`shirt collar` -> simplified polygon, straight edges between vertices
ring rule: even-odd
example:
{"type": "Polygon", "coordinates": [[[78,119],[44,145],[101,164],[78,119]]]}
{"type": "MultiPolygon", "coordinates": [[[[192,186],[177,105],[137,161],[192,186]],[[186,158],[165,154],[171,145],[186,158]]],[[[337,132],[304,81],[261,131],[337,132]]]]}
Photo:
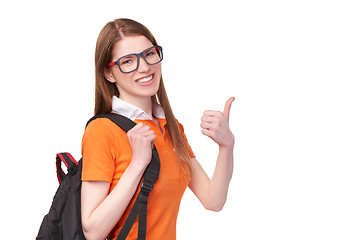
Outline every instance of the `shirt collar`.
{"type": "MultiPolygon", "coordinates": [[[[133,122],[135,119],[142,120],[150,120],[154,119],[141,109],[123,100],[122,100],[115,96],[113,96],[112,99],[112,111],[116,113],[120,114],[132,120],[133,122]]],[[[165,118],[165,115],[162,107],[157,103],[153,102],[152,107],[152,114],[157,118],[165,118]]]]}

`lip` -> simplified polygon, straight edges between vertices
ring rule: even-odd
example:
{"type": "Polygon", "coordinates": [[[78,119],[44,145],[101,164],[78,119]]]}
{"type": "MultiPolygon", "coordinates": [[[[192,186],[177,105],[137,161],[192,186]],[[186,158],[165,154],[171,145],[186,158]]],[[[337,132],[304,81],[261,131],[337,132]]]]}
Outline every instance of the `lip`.
{"type": "Polygon", "coordinates": [[[135,80],[135,83],[141,86],[145,86],[150,85],[154,82],[154,76],[155,78],[154,74],[155,76],[154,72],[153,74],[151,74],[147,76],[139,78],[135,80]],[[139,80],[141,80],[145,78],[149,78],[147,77],[151,77],[153,78],[149,81],[143,82],[139,82],[139,80]]]}

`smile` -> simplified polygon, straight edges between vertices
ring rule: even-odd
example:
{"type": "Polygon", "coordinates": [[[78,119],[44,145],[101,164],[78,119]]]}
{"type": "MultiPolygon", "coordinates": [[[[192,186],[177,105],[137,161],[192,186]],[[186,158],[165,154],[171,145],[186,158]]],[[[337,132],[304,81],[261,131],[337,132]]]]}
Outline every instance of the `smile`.
{"type": "Polygon", "coordinates": [[[152,73],[152,75],[147,77],[136,80],[135,82],[140,83],[145,83],[151,81],[153,79],[154,75],[152,73]]]}

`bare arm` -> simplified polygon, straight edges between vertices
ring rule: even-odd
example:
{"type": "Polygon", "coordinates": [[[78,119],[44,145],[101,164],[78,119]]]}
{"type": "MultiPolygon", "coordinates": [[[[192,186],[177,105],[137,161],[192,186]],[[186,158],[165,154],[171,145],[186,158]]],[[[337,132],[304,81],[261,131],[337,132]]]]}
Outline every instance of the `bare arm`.
{"type": "Polygon", "coordinates": [[[151,159],[151,147],[155,139],[154,132],[147,126],[140,123],[127,133],[133,153],[132,161],[111,193],[109,194],[110,183],[103,181],[85,181],[82,183],[81,196],[81,207],[82,223],[85,237],[89,240],[98,239],[105,239],[106,237],[119,220],[133,196],[144,172],[146,167],[151,159]]]}
{"type": "Polygon", "coordinates": [[[119,220],[133,196],[140,181],[143,171],[140,169],[136,169],[136,166],[130,164],[128,168],[125,172],[112,192],[108,195],[110,183],[102,181],[95,181],[91,182],[87,181],[83,182],[81,194],[82,196],[82,221],[84,233],[88,240],[95,239],[105,239],[106,237],[119,220]]]}
{"type": "Polygon", "coordinates": [[[226,201],[229,184],[233,173],[233,151],[235,139],[229,127],[229,113],[232,102],[235,98],[230,98],[227,102],[225,106],[224,112],[214,111],[205,111],[203,116],[201,125],[203,134],[213,139],[219,146],[219,152],[214,173],[211,180],[196,159],[192,159],[192,168],[191,179],[189,185],[190,188],[198,198],[206,209],[216,211],[220,211],[223,207],[226,201]]]}

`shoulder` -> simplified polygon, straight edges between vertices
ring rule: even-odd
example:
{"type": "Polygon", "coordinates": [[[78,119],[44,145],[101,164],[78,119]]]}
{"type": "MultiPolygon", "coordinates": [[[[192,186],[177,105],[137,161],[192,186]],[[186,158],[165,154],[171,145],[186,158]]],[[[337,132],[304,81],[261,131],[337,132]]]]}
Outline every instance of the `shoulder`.
{"type": "Polygon", "coordinates": [[[96,119],[91,121],[87,126],[85,130],[85,134],[87,133],[104,135],[105,134],[111,134],[118,131],[126,133],[125,132],[125,131],[120,128],[110,120],[106,118],[98,118],[96,119]]]}
{"type": "Polygon", "coordinates": [[[90,122],[87,126],[84,133],[83,138],[83,143],[88,142],[87,140],[91,141],[91,142],[95,141],[99,143],[100,142],[117,142],[119,138],[127,138],[126,132],[119,127],[110,120],[106,118],[99,118],[90,122]]]}

